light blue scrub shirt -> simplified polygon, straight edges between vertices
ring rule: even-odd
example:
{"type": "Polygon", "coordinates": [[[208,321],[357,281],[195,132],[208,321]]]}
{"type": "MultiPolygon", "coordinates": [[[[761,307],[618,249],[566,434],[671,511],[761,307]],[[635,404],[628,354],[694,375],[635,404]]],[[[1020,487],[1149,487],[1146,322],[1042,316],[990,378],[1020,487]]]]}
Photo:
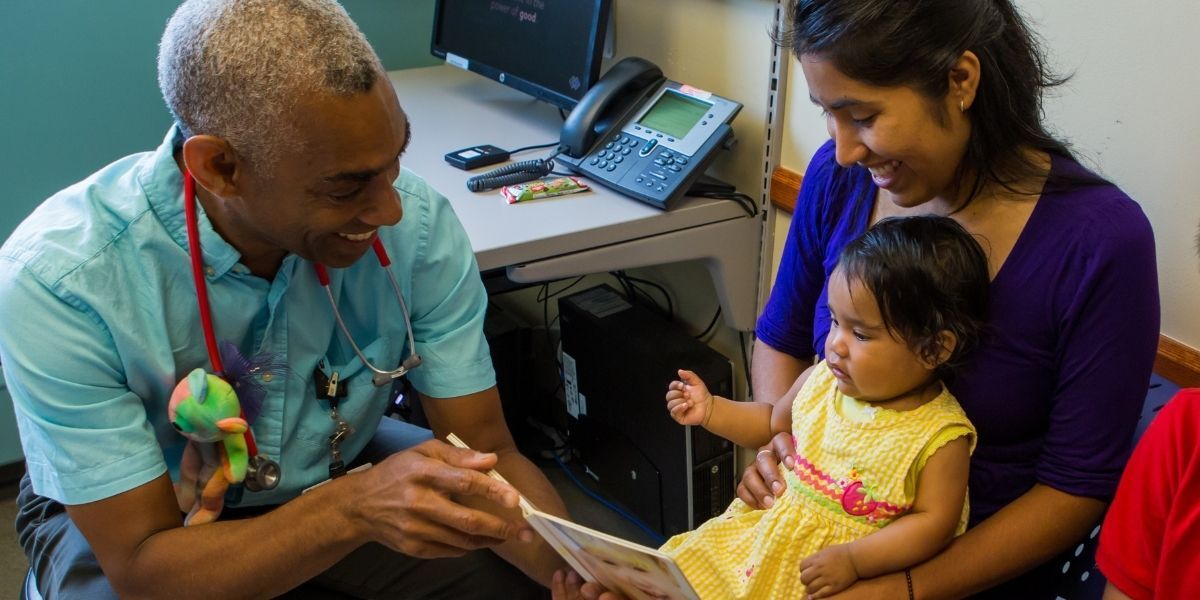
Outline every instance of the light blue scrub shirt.
{"type": "MultiPolygon", "coordinates": [[[[20,225],[0,250],[0,358],[15,407],[28,469],[35,492],[69,505],[104,499],[146,483],[169,470],[175,479],[185,440],[168,422],[167,404],[174,385],[196,367],[210,369],[187,250],[181,175],[171,154],[181,135],[173,128],[157,151],[128,156],[50,198],[20,225]]],[[[377,388],[339,329],[310,262],[288,254],[272,282],[250,274],[234,248],[218,235],[201,209],[199,223],[207,284],[217,339],[233,341],[246,356],[270,351],[289,366],[285,372],[263,373],[258,381],[268,391],[262,413],[252,425],[260,451],[281,462],[282,480],[273,492],[245,493],[240,505],[281,503],[328,476],[330,435],[334,426],[326,401],[316,399],[312,374],[319,360],[336,370],[349,391],[338,412],[356,431],[341,447],[347,462],[361,451],[377,427],[388,402],[388,387],[377,388]]],[[[424,362],[409,377],[419,392],[436,397],[454,397],[487,389],[496,383],[482,327],[487,301],[470,244],[447,199],[405,169],[394,184],[403,199],[404,217],[398,225],[380,230],[412,319],[416,347],[424,362]]],[[[347,269],[330,269],[332,291],[356,342],[375,366],[392,370],[407,353],[407,335],[398,300],[372,252],[347,269]]]]}

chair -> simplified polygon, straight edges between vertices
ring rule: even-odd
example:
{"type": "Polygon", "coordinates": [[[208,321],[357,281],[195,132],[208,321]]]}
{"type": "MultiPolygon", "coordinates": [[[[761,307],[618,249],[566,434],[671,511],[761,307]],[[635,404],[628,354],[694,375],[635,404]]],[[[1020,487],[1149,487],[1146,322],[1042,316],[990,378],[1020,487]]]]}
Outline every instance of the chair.
{"type": "MultiPolygon", "coordinates": [[[[1093,600],[1101,598],[1106,585],[1106,580],[1096,565],[1095,558],[1101,526],[1098,522],[1087,536],[1076,545],[1056,557],[1055,562],[1061,562],[1062,577],[1056,590],[1057,600],[1093,600]]],[[[1133,439],[1135,445],[1152,420],[1180,388],[1174,384],[1156,374],[1152,374],[1148,391],[1133,439]]]]}

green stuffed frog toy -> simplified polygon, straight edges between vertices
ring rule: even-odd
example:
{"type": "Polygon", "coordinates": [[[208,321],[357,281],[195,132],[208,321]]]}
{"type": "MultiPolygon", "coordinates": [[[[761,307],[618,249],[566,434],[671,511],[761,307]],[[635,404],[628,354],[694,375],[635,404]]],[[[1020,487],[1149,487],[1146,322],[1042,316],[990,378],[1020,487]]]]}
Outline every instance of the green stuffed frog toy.
{"type": "Polygon", "coordinates": [[[248,448],[243,434],[248,428],[247,420],[241,417],[241,408],[237,394],[232,386],[222,378],[197,368],[179,383],[172,393],[168,407],[169,418],[174,428],[189,440],[181,461],[179,482],[175,484],[175,492],[181,511],[186,512],[185,526],[199,525],[215,521],[223,509],[225,494],[229,487],[240,483],[245,479],[248,466],[248,448]]]}

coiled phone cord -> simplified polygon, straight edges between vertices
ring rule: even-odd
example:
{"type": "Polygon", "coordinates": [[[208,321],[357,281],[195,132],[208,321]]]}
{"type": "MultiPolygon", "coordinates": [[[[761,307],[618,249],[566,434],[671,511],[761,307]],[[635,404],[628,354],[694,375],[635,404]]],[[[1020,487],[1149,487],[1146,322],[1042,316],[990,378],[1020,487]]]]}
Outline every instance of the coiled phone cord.
{"type": "Polygon", "coordinates": [[[561,146],[544,159],[536,159],[516,162],[467,179],[466,184],[469,190],[473,192],[478,192],[521,183],[545,177],[553,171],[555,164],[553,159],[562,152],[561,146]]]}

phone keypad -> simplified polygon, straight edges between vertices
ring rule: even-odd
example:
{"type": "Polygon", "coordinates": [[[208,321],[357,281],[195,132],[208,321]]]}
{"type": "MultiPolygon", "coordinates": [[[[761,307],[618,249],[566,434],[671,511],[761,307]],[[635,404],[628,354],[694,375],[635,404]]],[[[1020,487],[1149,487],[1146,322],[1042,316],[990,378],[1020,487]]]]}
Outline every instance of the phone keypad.
{"type": "Polygon", "coordinates": [[[622,134],[605,144],[601,150],[595,153],[587,163],[598,169],[613,173],[638,144],[639,140],[632,136],[627,136],[622,134]]]}
{"type": "Polygon", "coordinates": [[[626,186],[632,192],[637,188],[646,198],[665,200],[688,174],[689,157],[664,146],[653,132],[646,138],[620,132],[600,146],[586,159],[587,171],[592,175],[626,186]]]}
{"type": "Polygon", "coordinates": [[[686,157],[680,154],[665,149],[660,151],[652,161],[653,166],[649,166],[643,173],[643,176],[647,176],[659,179],[665,181],[672,178],[673,174],[681,173],[688,161],[686,157]]]}

